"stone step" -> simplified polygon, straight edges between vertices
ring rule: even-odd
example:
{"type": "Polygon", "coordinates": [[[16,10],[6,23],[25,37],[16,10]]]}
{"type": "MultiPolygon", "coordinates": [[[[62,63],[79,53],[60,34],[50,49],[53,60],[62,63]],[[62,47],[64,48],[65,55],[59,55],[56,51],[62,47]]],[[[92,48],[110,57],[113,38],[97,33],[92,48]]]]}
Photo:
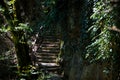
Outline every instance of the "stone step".
{"type": "Polygon", "coordinates": [[[48,44],[46,45],[51,44],[59,44],[61,42],[53,42],[47,41],[43,41],[42,44],[48,44]]]}
{"type": "Polygon", "coordinates": [[[58,47],[60,45],[58,44],[41,44],[41,47],[58,47]]]}
{"type": "Polygon", "coordinates": [[[41,51],[59,51],[60,49],[55,47],[55,48],[44,47],[40,48],[43,50],[41,51]]]}
{"type": "MultiPolygon", "coordinates": [[[[45,67],[43,69],[45,69],[46,71],[49,71],[49,72],[57,72],[58,70],[60,70],[60,67],[56,67],[56,68],[45,68],[45,67]]],[[[41,67],[42,68],[42,67],[41,67]]]]}
{"type": "Polygon", "coordinates": [[[42,56],[43,55],[38,55],[37,58],[41,59],[42,58],[46,58],[44,59],[49,58],[56,59],[58,57],[56,56],[51,55],[53,56],[49,55],[51,56],[46,55],[42,56]]]}
{"type": "Polygon", "coordinates": [[[41,49],[60,49],[60,47],[58,46],[45,46],[47,47],[43,46],[42,45],[41,49]]]}
{"type": "Polygon", "coordinates": [[[56,60],[56,57],[50,57],[48,56],[47,58],[46,56],[42,57],[44,56],[40,57],[37,56],[37,59],[48,60],[56,60]]]}
{"type": "Polygon", "coordinates": [[[40,68],[44,70],[44,71],[53,72],[58,72],[56,71],[60,69],[60,67],[56,62],[56,60],[58,56],[60,48],[60,39],[56,38],[58,37],[50,36],[45,36],[43,41],[40,47],[41,47],[41,51],[36,54],[37,60],[40,68]]]}
{"type": "Polygon", "coordinates": [[[56,63],[45,63],[41,62],[40,65],[44,67],[58,67],[60,66],[56,63]]]}
{"type": "Polygon", "coordinates": [[[59,54],[53,53],[37,53],[37,55],[42,56],[57,56],[59,54]]]}
{"type": "Polygon", "coordinates": [[[43,50],[39,53],[52,53],[55,54],[53,53],[58,54],[59,52],[59,50],[43,50]]]}
{"type": "Polygon", "coordinates": [[[56,63],[56,60],[55,59],[51,60],[45,59],[47,60],[43,59],[38,59],[38,62],[50,63],[56,63]]]}
{"type": "Polygon", "coordinates": [[[60,39],[54,39],[50,38],[52,39],[44,39],[44,41],[56,42],[60,42],[60,39]]]}
{"type": "Polygon", "coordinates": [[[53,71],[53,72],[58,70],[59,68],[60,70],[60,66],[58,64],[54,63],[38,63],[41,65],[39,67],[45,70],[49,71],[53,71]]]}
{"type": "Polygon", "coordinates": [[[59,49],[61,47],[57,46],[42,46],[41,49],[47,49],[45,48],[50,49],[59,49]]]}

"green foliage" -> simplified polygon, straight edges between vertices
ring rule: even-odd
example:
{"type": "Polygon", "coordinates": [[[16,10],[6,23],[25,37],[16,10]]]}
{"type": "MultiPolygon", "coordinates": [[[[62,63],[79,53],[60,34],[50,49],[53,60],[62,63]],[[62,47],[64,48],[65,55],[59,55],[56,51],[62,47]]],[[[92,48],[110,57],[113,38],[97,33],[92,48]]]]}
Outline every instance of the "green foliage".
{"type": "Polygon", "coordinates": [[[0,7],[0,12],[3,13],[5,11],[4,8],[2,8],[1,4],[0,7]]]}
{"type": "Polygon", "coordinates": [[[28,26],[29,24],[25,22],[21,23],[19,21],[16,16],[16,10],[14,4],[15,4],[15,0],[5,1],[7,0],[3,1],[6,3],[4,4],[8,7],[0,7],[0,14],[2,18],[0,23],[1,23],[3,24],[1,25],[0,26],[0,32],[4,33],[5,32],[11,32],[12,36],[11,37],[12,40],[13,38],[13,41],[18,40],[22,41],[20,40],[23,39],[23,37],[26,38],[29,36],[27,34],[32,32],[32,28],[31,30],[30,26],[28,26]],[[5,22],[3,23],[1,22],[5,22]]]}
{"type": "Polygon", "coordinates": [[[50,78],[50,75],[46,75],[42,72],[41,71],[41,76],[39,76],[37,80],[45,80],[50,78]]]}
{"type": "MultiPolygon", "coordinates": [[[[27,80],[32,79],[33,79],[33,77],[30,76],[34,75],[38,75],[40,74],[39,70],[38,72],[35,67],[31,65],[24,67],[24,70],[23,68],[22,72],[17,71],[16,73],[17,73],[19,80],[24,79],[26,80],[27,78],[27,80]]],[[[38,76],[34,77],[34,79],[35,80],[38,78],[36,77],[38,76]]]]}
{"type": "Polygon", "coordinates": [[[32,29],[25,23],[19,23],[17,27],[15,27],[15,31],[23,30],[24,31],[32,31],[32,29]]]}
{"type": "Polygon", "coordinates": [[[105,1],[107,2],[100,0],[102,1],[98,1],[94,3],[94,7],[93,10],[94,12],[92,16],[91,15],[91,19],[93,19],[94,20],[93,25],[87,30],[91,32],[92,42],[92,44],[87,47],[87,51],[86,58],[90,60],[91,62],[99,60],[103,60],[108,59],[111,57],[113,51],[112,48],[111,42],[113,39],[113,35],[109,29],[110,27],[114,25],[114,22],[112,18],[113,18],[112,14],[114,13],[111,12],[112,8],[111,10],[109,1],[105,1]]]}
{"type": "Polygon", "coordinates": [[[56,24],[58,19],[56,19],[56,11],[55,7],[56,3],[56,0],[43,0],[45,1],[36,0],[36,5],[35,10],[36,8],[36,13],[33,15],[38,15],[33,17],[35,17],[35,20],[31,22],[34,22],[32,25],[33,32],[38,33],[38,32],[42,35],[56,34],[55,33],[57,28],[56,24]]]}
{"type": "MultiPolygon", "coordinates": [[[[30,63],[31,61],[29,56],[29,52],[28,48],[29,50],[27,43],[28,37],[28,33],[32,32],[32,29],[27,25],[29,24],[24,21],[20,22],[22,21],[19,21],[16,11],[15,1],[17,0],[9,0],[11,1],[4,0],[4,5],[6,6],[2,6],[1,11],[2,11],[4,12],[0,12],[0,17],[2,17],[0,24],[1,23],[3,24],[1,25],[0,26],[0,32],[4,33],[9,34],[8,36],[11,41],[13,41],[13,43],[15,46],[17,56],[18,64],[21,68],[21,66],[24,67],[30,63]],[[22,59],[25,59],[25,61],[21,63],[20,62],[20,61],[24,60],[22,59]],[[24,55],[24,58],[23,57],[24,55]]],[[[27,68],[25,68],[29,71],[31,69],[27,68]]],[[[24,72],[27,73],[29,72],[24,72]]]]}

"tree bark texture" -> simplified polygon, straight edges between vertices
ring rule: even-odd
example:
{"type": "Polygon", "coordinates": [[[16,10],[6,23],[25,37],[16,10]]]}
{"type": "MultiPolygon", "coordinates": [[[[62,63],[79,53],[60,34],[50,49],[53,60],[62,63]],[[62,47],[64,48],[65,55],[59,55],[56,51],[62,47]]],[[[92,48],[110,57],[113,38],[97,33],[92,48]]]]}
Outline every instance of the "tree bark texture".
{"type": "MultiPolygon", "coordinates": [[[[11,31],[11,33],[13,37],[13,41],[14,43],[17,56],[18,63],[20,72],[22,72],[22,70],[29,70],[28,67],[28,66],[32,64],[31,59],[29,55],[29,46],[28,46],[26,38],[24,34],[25,32],[21,30],[16,31],[12,30],[14,31],[11,31]]],[[[19,22],[23,23],[26,22],[29,18],[30,20],[30,16],[32,8],[33,5],[31,5],[35,3],[33,2],[32,4],[32,0],[16,0],[15,4],[16,12],[16,18],[17,18],[19,22]]]]}
{"type": "Polygon", "coordinates": [[[29,45],[27,44],[27,40],[25,39],[23,32],[24,31],[11,31],[12,36],[13,38],[12,39],[15,46],[16,56],[17,54],[18,65],[19,71],[22,72],[22,70],[29,70],[28,68],[31,64],[32,66],[32,62],[31,59],[29,55],[29,45]],[[23,37],[24,37],[24,39],[22,39],[23,37]]]}
{"type": "MultiPolygon", "coordinates": [[[[84,52],[86,46],[86,42],[89,43],[87,42],[89,41],[85,40],[85,35],[87,39],[87,33],[86,35],[87,26],[84,24],[86,24],[85,19],[86,21],[86,0],[82,1],[84,0],[76,0],[72,1],[66,0],[64,1],[62,0],[64,4],[65,5],[61,5],[63,6],[61,7],[58,6],[61,12],[58,13],[64,14],[63,18],[64,17],[63,21],[61,21],[61,25],[62,37],[61,39],[64,43],[61,48],[61,55],[63,59],[63,66],[64,76],[64,80],[80,80],[81,78],[83,67],[83,59],[82,55],[84,52]]],[[[60,1],[59,3],[61,3],[60,1]]]]}

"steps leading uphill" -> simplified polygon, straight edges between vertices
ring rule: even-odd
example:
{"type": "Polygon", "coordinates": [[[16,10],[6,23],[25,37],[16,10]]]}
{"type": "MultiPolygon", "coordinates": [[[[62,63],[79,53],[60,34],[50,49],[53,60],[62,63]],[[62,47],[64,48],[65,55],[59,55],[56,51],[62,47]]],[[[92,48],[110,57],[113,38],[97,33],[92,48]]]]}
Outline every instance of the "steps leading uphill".
{"type": "Polygon", "coordinates": [[[44,38],[44,39],[41,45],[40,46],[40,50],[38,50],[36,55],[38,64],[39,64],[39,67],[45,71],[49,72],[50,74],[50,72],[54,73],[58,73],[56,72],[59,71],[60,67],[57,63],[56,60],[58,56],[60,47],[59,44],[60,46],[60,40],[57,38],[53,36],[47,36],[45,37],[44,38]]]}

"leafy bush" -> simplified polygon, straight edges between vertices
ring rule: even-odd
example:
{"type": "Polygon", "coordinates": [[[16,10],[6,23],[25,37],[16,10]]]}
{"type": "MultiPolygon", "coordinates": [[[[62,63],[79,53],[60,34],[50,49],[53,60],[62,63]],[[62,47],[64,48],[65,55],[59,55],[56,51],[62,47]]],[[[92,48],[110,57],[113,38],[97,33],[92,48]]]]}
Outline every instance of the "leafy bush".
{"type": "Polygon", "coordinates": [[[96,1],[94,4],[93,12],[94,12],[91,17],[92,20],[93,18],[93,22],[94,21],[92,25],[92,26],[87,30],[91,32],[92,42],[92,44],[87,47],[87,51],[86,58],[90,60],[90,62],[93,62],[99,60],[103,60],[110,59],[113,51],[112,48],[111,42],[113,41],[113,35],[109,29],[110,27],[114,25],[113,17],[112,14],[113,14],[111,10],[110,3],[109,1],[104,1],[100,0],[102,1],[96,1]]]}

